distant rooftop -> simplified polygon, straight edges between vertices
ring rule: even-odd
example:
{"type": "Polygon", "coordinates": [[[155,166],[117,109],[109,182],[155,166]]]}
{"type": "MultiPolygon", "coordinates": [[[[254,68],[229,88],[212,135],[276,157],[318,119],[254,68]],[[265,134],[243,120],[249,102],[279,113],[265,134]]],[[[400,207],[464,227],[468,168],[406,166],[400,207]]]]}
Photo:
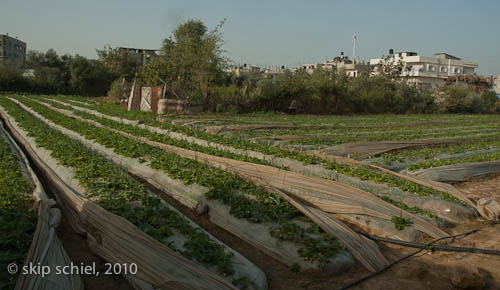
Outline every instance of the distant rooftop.
{"type": "Polygon", "coordinates": [[[437,53],[434,55],[438,58],[444,59],[461,60],[460,58],[456,57],[446,53],[437,53]]]}
{"type": "Polygon", "coordinates": [[[10,35],[7,33],[5,34],[0,34],[0,37],[5,37],[21,42],[25,44],[25,42],[20,40],[19,40],[17,36],[14,37],[10,35]]]}
{"type": "Polygon", "coordinates": [[[139,52],[156,52],[160,50],[157,49],[149,49],[135,48],[119,47],[118,48],[118,49],[123,50],[139,52]]]}

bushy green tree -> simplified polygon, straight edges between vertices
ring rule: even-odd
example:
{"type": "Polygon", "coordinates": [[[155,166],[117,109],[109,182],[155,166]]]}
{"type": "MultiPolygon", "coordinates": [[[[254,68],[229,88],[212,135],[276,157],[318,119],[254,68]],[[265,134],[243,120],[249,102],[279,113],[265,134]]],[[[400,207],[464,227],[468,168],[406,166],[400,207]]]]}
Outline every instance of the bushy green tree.
{"type": "Polygon", "coordinates": [[[70,87],[69,82],[71,77],[69,71],[69,67],[73,57],[68,55],[59,56],[54,49],[50,49],[45,52],[31,51],[27,53],[25,68],[34,70],[34,77],[33,81],[40,92],[47,93],[70,93],[70,87]]]}
{"type": "Polygon", "coordinates": [[[463,86],[451,85],[446,87],[442,91],[442,95],[440,103],[440,109],[442,112],[453,113],[494,113],[496,109],[497,98],[495,92],[487,90],[479,92],[472,86],[463,86]]]}
{"type": "Polygon", "coordinates": [[[139,64],[131,58],[126,50],[121,50],[118,48],[113,48],[107,44],[102,50],[96,50],[99,60],[105,69],[121,78],[125,78],[126,81],[132,81],[135,76],[139,71],[139,64]]]}
{"type": "Polygon", "coordinates": [[[89,60],[80,56],[76,56],[71,63],[70,67],[71,77],[70,84],[74,91],[82,95],[93,96],[105,96],[111,85],[117,76],[105,68],[101,62],[89,60]]]}
{"type": "Polygon", "coordinates": [[[0,92],[19,91],[31,91],[32,85],[30,81],[22,76],[22,72],[15,66],[3,64],[0,64],[0,92]]]}
{"type": "Polygon", "coordinates": [[[144,82],[149,85],[162,85],[166,81],[168,88],[175,90],[186,99],[193,102],[201,101],[209,108],[214,108],[214,103],[215,99],[212,90],[223,80],[223,69],[226,65],[226,59],[222,56],[223,52],[222,48],[223,42],[220,30],[223,24],[223,21],[210,32],[201,20],[190,20],[179,25],[174,32],[172,36],[164,40],[162,45],[160,57],[149,64],[145,67],[141,75],[144,82]]]}
{"type": "Polygon", "coordinates": [[[499,101],[498,97],[494,91],[488,91],[484,91],[483,92],[480,96],[482,108],[482,112],[487,113],[493,113],[497,112],[497,104],[499,101]]]}

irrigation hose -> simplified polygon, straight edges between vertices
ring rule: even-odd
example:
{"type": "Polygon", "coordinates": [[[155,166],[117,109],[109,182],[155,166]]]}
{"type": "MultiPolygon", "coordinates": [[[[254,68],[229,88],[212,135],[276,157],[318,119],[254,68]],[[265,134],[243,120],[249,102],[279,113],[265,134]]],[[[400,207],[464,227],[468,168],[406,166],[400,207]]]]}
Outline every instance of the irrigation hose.
{"type": "Polygon", "coordinates": [[[478,231],[478,229],[474,229],[474,230],[461,234],[448,236],[437,239],[434,240],[426,244],[421,245],[423,246],[423,247],[416,251],[408,255],[407,255],[400,259],[393,262],[384,268],[363,278],[353,282],[339,289],[340,290],[345,290],[353,287],[384,272],[393,266],[429,248],[434,244],[442,240],[449,239],[462,238],[467,236],[478,231]]]}
{"type": "MultiPolygon", "coordinates": [[[[494,250],[478,248],[463,247],[459,247],[440,245],[436,245],[426,249],[436,251],[459,252],[462,252],[484,254],[491,255],[496,255],[500,256],[500,250],[494,250]]],[[[399,245],[409,247],[425,249],[427,244],[421,243],[411,242],[392,239],[375,236],[364,233],[358,232],[360,234],[372,240],[385,242],[399,245]]]]}

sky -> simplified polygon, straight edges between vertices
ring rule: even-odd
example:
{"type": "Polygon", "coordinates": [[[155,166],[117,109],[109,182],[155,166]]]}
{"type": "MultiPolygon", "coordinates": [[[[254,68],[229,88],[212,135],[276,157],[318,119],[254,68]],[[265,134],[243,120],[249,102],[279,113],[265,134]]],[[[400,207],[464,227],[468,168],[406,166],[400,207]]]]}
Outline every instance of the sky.
{"type": "Polygon", "coordinates": [[[365,61],[387,55],[389,48],[399,51],[413,51],[421,55],[430,56],[438,52],[444,52],[479,64],[478,74],[489,76],[500,74],[500,0],[448,0],[419,1],[395,0],[244,0],[121,0],[0,0],[0,34],[9,34],[27,42],[28,49],[43,51],[53,47],[59,54],[77,54],[96,59],[96,49],[102,49],[105,45],[155,49],[160,48],[162,40],[170,36],[177,25],[190,19],[201,19],[210,29],[226,18],[222,31],[226,55],[235,62],[264,66],[284,65],[290,67],[305,63],[323,62],[326,58],[331,59],[342,52],[352,57],[352,35],[356,34],[357,58],[365,61]]]}

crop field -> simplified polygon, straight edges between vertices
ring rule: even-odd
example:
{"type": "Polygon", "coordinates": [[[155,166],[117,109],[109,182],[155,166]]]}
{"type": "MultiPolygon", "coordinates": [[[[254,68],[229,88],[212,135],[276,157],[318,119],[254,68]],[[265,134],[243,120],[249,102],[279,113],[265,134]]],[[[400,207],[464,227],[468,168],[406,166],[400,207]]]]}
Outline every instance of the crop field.
{"type": "MultiPolygon", "coordinates": [[[[490,244],[491,240],[500,239],[500,184],[496,185],[500,171],[500,115],[372,115],[338,116],[288,115],[267,113],[235,115],[227,114],[169,114],[160,116],[149,112],[125,111],[117,104],[99,99],[67,96],[15,95],[0,95],[0,116],[23,148],[33,148],[29,158],[41,158],[54,173],[54,182],[61,179],[75,196],[56,194],[56,200],[66,212],[81,231],[99,237],[95,253],[111,263],[138,263],[137,280],[156,286],[165,279],[190,286],[185,289],[201,289],[207,285],[208,289],[330,289],[340,288],[369,274],[383,270],[400,257],[408,253],[408,248],[392,245],[402,240],[432,252],[433,246],[424,244],[441,238],[459,247],[485,248],[497,253],[478,258],[472,254],[465,254],[472,265],[490,273],[482,278],[489,287],[500,287],[498,244],[490,244]],[[130,257],[124,243],[129,238],[146,251],[130,257]],[[122,231],[90,215],[100,211],[111,220],[120,220],[122,231]],[[82,209],[72,205],[77,201],[95,206],[98,210],[88,212],[89,219],[83,222],[82,209]],[[480,230],[455,243],[448,236],[464,233],[473,228],[480,230]],[[131,235],[126,239],[112,239],[118,233],[131,235]],[[485,188],[486,192],[469,191],[470,187],[485,188]],[[374,237],[389,239],[387,243],[375,242],[374,237]]],[[[1,232],[14,231],[4,217],[30,206],[24,198],[14,202],[4,186],[14,186],[17,192],[27,192],[31,188],[19,178],[16,167],[9,166],[8,147],[0,144],[2,181],[13,185],[0,184],[2,198],[0,210],[10,210],[0,216],[1,232]]],[[[436,277],[448,274],[456,265],[437,250],[435,257],[419,257],[407,262],[407,269],[418,271],[425,264],[436,277]]],[[[417,276],[401,278],[402,272],[392,269],[394,284],[424,286],[425,282],[417,276]]],[[[15,229],[30,240],[33,230],[33,217],[26,216],[26,221],[15,229]]],[[[449,280],[438,282],[435,289],[452,289],[449,280]]],[[[372,280],[374,289],[384,281],[383,274],[372,280]]],[[[26,244],[15,244],[16,251],[26,253],[26,244]]],[[[2,251],[11,240],[0,242],[2,251]]],[[[20,263],[26,256],[15,256],[20,263]]]]}
{"type": "MultiPolygon", "coordinates": [[[[7,141],[1,135],[0,140],[0,232],[3,236],[0,240],[0,265],[4,270],[12,261],[22,263],[26,257],[35,230],[37,217],[36,211],[32,210],[33,204],[30,194],[33,189],[32,185],[23,175],[19,161],[7,141]]],[[[0,272],[0,278],[3,283],[1,289],[14,289],[17,276],[11,276],[4,272],[0,272]]]]}

